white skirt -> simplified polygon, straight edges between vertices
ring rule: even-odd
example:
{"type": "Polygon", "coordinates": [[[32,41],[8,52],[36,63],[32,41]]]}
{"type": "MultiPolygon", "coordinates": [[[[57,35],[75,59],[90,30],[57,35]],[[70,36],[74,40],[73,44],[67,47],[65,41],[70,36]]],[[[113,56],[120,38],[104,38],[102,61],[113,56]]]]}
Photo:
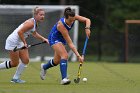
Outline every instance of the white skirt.
{"type": "Polygon", "coordinates": [[[12,50],[16,47],[19,48],[24,46],[24,43],[22,42],[16,41],[18,40],[13,40],[8,37],[6,40],[5,49],[8,50],[12,50]]]}

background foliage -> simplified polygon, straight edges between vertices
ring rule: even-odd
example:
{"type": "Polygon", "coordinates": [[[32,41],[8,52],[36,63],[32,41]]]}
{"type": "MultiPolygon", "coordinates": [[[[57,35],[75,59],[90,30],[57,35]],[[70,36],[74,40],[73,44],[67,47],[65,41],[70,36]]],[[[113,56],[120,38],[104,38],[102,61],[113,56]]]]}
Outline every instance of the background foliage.
{"type": "MultiPolygon", "coordinates": [[[[84,16],[91,19],[92,23],[91,28],[92,26],[91,33],[92,31],[88,47],[87,53],[89,57],[90,55],[92,57],[88,59],[92,60],[97,60],[99,61],[104,60],[119,61],[123,61],[124,59],[124,21],[127,19],[132,19],[136,20],[140,19],[140,11],[139,13],[140,7],[140,1],[138,0],[92,0],[67,0],[0,0],[0,3],[3,4],[11,4],[30,5],[59,5],[63,4],[68,5],[79,5],[80,11],[80,15],[84,16]],[[93,57],[94,54],[94,59],[93,57]]],[[[137,56],[139,56],[140,55],[137,51],[140,51],[138,47],[136,51],[135,49],[137,47],[140,46],[140,44],[136,44],[140,41],[140,38],[138,38],[140,34],[139,28],[140,28],[139,24],[137,27],[133,26],[129,29],[132,29],[129,39],[130,39],[130,43],[131,45],[131,42],[136,42],[134,43],[133,43],[133,47],[129,45],[131,49],[133,49],[135,50],[131,50],[130,53],[131,55],[131,51],[137,56]],[[130,36],[137,37],[137,40],[131,41],[131,39],[134,39],[130,36]],[[132,30],[136,30],[137,31],[136,35],[135,32],[132,30]]],[[[82,51],[83,45],[84,39],[85,41],[85,36],[84,29],[85,25],[81,23],[80,22],[79,39],[78,37],[79,43],[78,42],[79,47],[79,51],[82,51]]],[[[134,56],[130,55],[130,58],[134,56]]]]}

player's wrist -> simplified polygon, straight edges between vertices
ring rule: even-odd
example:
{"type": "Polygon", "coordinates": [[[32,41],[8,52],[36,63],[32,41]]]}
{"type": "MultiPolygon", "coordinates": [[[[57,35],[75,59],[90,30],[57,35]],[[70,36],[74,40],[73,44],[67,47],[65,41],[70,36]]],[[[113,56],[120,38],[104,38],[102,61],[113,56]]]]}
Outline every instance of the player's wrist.
{"type": "Polygon", "coordinates": [[[90,29],[91,27],[86,26],[85,29],[90,29]]]}
{"type": "Polygon", "coordinates": [[[77,55],[77,58],[81,57],[79,56],[81,55],[77,55]]]}

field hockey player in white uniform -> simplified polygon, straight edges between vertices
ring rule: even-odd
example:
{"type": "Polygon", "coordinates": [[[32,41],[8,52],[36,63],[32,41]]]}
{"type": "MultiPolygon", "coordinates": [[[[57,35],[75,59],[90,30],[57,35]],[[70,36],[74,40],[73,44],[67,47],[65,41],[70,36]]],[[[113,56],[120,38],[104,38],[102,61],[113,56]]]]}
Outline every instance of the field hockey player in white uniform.
{"type": "Polygon", "coordinates": [[[35,7],[33,10],[33,18],[31,18],[27,20],[20,25],[10,34],[6,40],[5,49],[9,51],[10,61],[5,61],[1,63],[0,62],[0,70],[2,71],[1,69],[8,69],[13,67],[17,67],[17,69],[11,81],[11,82],[16,83],[24,83],[25,81],[20,79],[20,76],[23,71],[28,63],[29,63],[29,57],[28,48],[14,52],[13,50],[15,47],[19,48],[24,46],[27,47],[27,45],[26,38],[31,35],[35,36],[34,37],[43,41],[46,41],[48,44],[48,39],[45,38],[38,33],[37,34],[36,28],[37,30],[37,25],[38,23],[43,21],[44,20],[45,12],[42,8],[38,7],[35,7]],[[19,63],[19,58],[22,61],[20,62],[19,63]]]}

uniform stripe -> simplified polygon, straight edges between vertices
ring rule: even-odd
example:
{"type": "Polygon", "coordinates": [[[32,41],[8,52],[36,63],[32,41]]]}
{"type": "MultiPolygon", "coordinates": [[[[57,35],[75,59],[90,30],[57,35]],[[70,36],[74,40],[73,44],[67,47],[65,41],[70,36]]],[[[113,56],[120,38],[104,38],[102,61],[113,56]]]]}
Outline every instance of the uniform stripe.
{"type": "Polygon", "coordinates": [[[6,60],[5,64],[7,69],[8,69],[8,65],[6,60]]]}
{"type": "Polygon", "coordinates": [[[11,60],[10,62],[9,60],[9,68],[11,68],[11,63],[10,65],[11,60]]]}

